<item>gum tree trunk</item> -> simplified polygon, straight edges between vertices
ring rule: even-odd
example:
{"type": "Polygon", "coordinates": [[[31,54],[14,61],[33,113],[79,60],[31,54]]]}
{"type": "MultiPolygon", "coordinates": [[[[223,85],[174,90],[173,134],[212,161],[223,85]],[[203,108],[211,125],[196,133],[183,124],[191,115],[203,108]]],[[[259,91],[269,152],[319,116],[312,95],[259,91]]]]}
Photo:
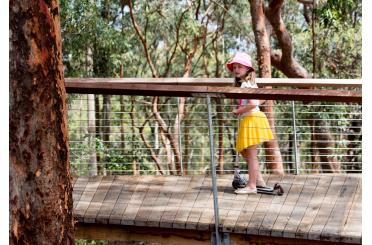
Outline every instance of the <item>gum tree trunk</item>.
{"type": "MultiPolygon", "coordinates": [[[[271,51],[268,32],[267,32],[265,24],[265,18],[263,2],[260,0],[250,0],[250,7],[255,38],[257,49],[257,57],[259,69],[259,73],[260,77],[265,78],[271,78],[271,60],[270,51],[271,51]]],[[[277,140],[272,140],[264,143],[267,164],[267,168],[278,174],[284,174],[282,157],[280,152],[279,145],[277,140]]],[[[265,105],[262,109],[267,114],[271,129],[275,137],[275,127],[273,115],[273,101],[267,101],[265,105]]]]}
{"type": "Polygon", "coordinates": [[[74,230],[72,210],[72,188],[70,179],[68,136],[66,114],[66,99],[62,61],[59,12],[58,2],[54,0],[46,1],[23,1],[11,0],[9,4],[10,49],[9,120],[10,129],[9,136],[10,163],[9,170],[9,244],[74,244],[74,230]]]}

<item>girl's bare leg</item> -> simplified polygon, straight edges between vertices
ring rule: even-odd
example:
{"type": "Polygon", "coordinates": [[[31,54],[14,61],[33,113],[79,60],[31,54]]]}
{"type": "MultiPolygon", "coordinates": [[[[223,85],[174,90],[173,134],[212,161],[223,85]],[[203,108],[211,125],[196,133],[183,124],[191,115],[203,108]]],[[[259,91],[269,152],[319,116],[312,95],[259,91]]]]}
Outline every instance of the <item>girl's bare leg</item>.
{"type": "Polygon", "coordinates": [[[264,180],[260,170],[258,170],[257,180],[256,184],[257,182],[257,185],[259,185],[263,187],[267,186],[266,185],[265,181],[264,180]]]}
{"type": "Polygon", "coordinates": [[[256,188],[256,184],[258,177],[262,177],[259,172],[259,164],[257,156],[257,145],[254,145],[247,148],[243,151],[242,150],[242,154],[248,165],[249,173],[249,178],[248,185],[246,185],[250,188],[256,188]]]}

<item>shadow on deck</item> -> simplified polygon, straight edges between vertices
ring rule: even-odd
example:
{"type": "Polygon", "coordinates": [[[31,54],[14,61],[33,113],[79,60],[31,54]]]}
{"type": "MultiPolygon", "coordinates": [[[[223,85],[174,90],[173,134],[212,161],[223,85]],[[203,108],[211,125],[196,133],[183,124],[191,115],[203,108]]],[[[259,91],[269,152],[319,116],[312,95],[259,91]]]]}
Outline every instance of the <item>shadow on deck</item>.
{"type": "MultiPolygon", "coordinates": [[[[283,177],[272,175],[265,175],[268,184],[272,185],[278,182],[282,185],[285,191],[284,196],[256,195],[235,195],[231,186],[232,175],[221,175],[217,177],[220,223],[220,231],[230,239],[232,244],[255,239],[262,241],[274,241],[280,244],[317,244],[348,243],[361,244],[362,236],[362,190],[361,175],[356,174],[340,175],[287,175],[283,177]]],[[[88,239],[118,240],[125,239],[125,235],[132,237],[138,232],[139,237],[149,236],[153,233],[163,238],[173,236],[188,240],[194,237],[193,244],[204,243],[210,243],[210,235],[214,230],[214,221],[212,183],[210,176],[98,176],[96,177],[81,177],[73,179],[74,216],[78,220],[77,231],[77,237],[88,239]]]]}

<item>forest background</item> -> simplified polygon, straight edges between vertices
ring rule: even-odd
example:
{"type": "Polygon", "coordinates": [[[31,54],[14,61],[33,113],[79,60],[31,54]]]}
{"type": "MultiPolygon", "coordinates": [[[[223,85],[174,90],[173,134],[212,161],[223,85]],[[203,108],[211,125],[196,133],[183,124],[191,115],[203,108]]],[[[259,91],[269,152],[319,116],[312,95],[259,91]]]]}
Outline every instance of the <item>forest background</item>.
{"type": "MultiPolygon", "coordinates": [[[[224,65],[236,51],[248,52],[257,61],[257,41],[253,30],[255,12],[248,1],[109,1],[63,1],[61,3],[61,27],[65,77],[197,77],[209,78],[230,77],[224,65]]],[[[71,160],[72,168],[76,174],[92,175],[103,174],[153,174],[205,173],[209,167],[208,129],[205,125],[206,105],[201,98],[171,98],[98,95],[77,95],[69,94],[69,117],[71,160]]],[[[271,31],[270,39],[271,53],[271,77],[360,79],[362,59],[362,6],[361,1],[342,0],[319,1],[313,6],[313,1],[279,1],[279,14],[291,39],[282,41],[271,31]],[[296,65],[295,70],[285,66],[277,57],[285,57],[290,46],[290,61],[296,65]]],[[[356,112],[359,107],[351,107],[341,103],[334,106],[326,106],[320,110],[322,103],[312,103],[313,107],[308,104],[300,104],[296,107],[301,112],[297,117],[314,130],[302,129],[303,143],[299,144],[302,165],[301,169],[322,172],[343,170],[350,171],[361,171],[361,130],[353,131],[352,137],[348,133],[351,127],[361,128],[361,118],[356,112]],[[314,148],[326,148],[334,150],[314,151],[314,148]],[[314,145],[317,140],[330,143],[314,145]],[[358,149],[351,153],[347,148],[358,149]]],[[[236,122],[228,118],[234,102],[216,99],[216,140],[219,173],[232,169],[235,161],[234,138],[236,122]]],[[[275,126],[282,129],[278,133],[280,154],[275,160],[284,164],[284,171],[293,172],[294,160],[292,122],[283,118],[291,119],[289,103],[276,101],[271,113],[277,115],[275,126]]],[[[264,163],[264,170],[275,171],[276,166],[271,166],[269,162],[264,163]]],[[[264,156],[277,153],[260,152],[261,161],[265,162],[264,156]]],[[[265,11],[271,11],[269,2],[265,11]]]]}

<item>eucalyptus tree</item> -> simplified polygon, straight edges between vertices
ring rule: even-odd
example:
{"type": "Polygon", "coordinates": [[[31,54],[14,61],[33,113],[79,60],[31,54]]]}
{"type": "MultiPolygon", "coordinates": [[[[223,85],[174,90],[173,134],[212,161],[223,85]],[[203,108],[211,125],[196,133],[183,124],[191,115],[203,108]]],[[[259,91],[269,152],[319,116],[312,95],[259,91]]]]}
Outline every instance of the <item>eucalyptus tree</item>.
{"type": "MultiPolygon", "coordinates": [[[[257,23],[251,19],[256,13],[248,10],[259,1],[232,0],[228,1],[171,1],[167,0],[147,1],[62,1],[62,27],[64,55],[67,76],[90,76],[88,71],[92,70],[91,75],[97,77],[223,77],[227,75],[224,65],[229,57],[238,50],[248,52],[257,59],[262,78],[268,76],[308,77],[314,60],[312,44],[312,1],[260,1],[266,7],[262,9],[269,44],[266,45],[270,51],[264,64],[270,63],[267,70],[262,69],[262,50],[257,37],[258,32],[253,28],[257,23]]],[[[199,98],[180,99],[178,102],[175,98],[123,97],[116,103],[113,96],[110,109],[119,110],[118,105],[131,113],[111,114],[112,119],[121,118],[121,146],[114,145],[124,150],[119,154],[126,155],[130,150],[135,157],[123,159],[123,161],[142,162],[152,162],[159,173],[179,173],[182,161],[184,170],[192,170],[190,158],[196,159],[196,154],[189,150],[189,146],[199,142],[198,147],[202,147],[207,141],[202,127],[192,127],[191,120],[202,120],[203,116],[196,113],[206,109],[199,98]],[[179,144],[179,130],[182,123],[184,127],[183,139],[184,145],[182,150],[179,144]],[[148,154],[139,154],[136,149],[146,147],[148,154]],[[123,144],[128,139],[137,143],[123,144]],[[122,123],[127,117],[131,123],[122,123]],[[193,106],[192,100],[199,103],[193,106]]],[[[331,62],[317,62],[317,76],[327,77],[344,76],[360,73],[359,20],[359,7],[354,10],[352,25],[347,31],[343,24],[338,26],[338,37],[331,36],[327,26],[315,25],[318,34],[316,54],[319,60],[327,59],[331,62]],[[358,47],[351,47],[356,39],[358,47]]],[[[224,170],[224,162],[230,163],[224,157],[224,144],[232,142],[232,131],[228,128],[234,126],[230,120],[225,120],[220,112],[227,110],[222,105],[221,101],[217,101],[219,165],[219,170],[224,170]],[[223,138],[223,132],[227,133],[228,138],[223,138]]],[[[95,100],[96,121],[95,128],[100,128],[103,117],[103,98],[95,100]]],[[[266,153],[277,158],[267,160],[278,163],[279,173],[281,161],[278,146],[268,146],[276,150],[266,153]]],[[[102,129],[96,132],[97,146],[104,150],[102,129]]],[[[334,5],[338,1],[318,1],[318,7],[334,5]]],[[[318,23],[326,14],[317,13],[318,23]]],[[[103,134],[114,138],[113,131],[103,134]]],[[[268,168],[275,167],[269,164],[268,168]]]]}
{"type": "MultiPolygon", "coordinates": [[[[200,57],[207,55],[205,51],[209,36],[217,40],[215,32],[220,35],[223,29],[219,23],[213,21],[212,17],[220,8],[212,1],[207,4],[201,1],[186,1],[182,3],[172,1],[138,2],[134,6],[130,0],[128,5],[133,26],[143,49],[144,57],[147,61],[149,69],[153,77],[176,76],[189,77],[193,72],[199,72],[195,68],[196,64],[194,60],[196,55],[200,57]],[[210,30],[213,25],[219,25],[220,31],[210,30]],[[150,32],[157,27],[162,26],[155,32],[150,32]]],[[[178,107],[172,127],[161,115],[158,106],[160,98],[154,97],[152,103],[153,115],[160,127],[160,132],[164,134],[169,141],[176,159],[176,169],[171,169],[179,174],[181,167],[181,155],[179,143],[179,126],[186,115],[185,108],[186,98],[180,98],[178,107]]],[[[220,75],[220,61],[217,54],[216,63],[217,63],[216,74],[220,75]]],[[[207,63],[203,57],[204,63],[204,69],[208,72],[207,63]]],[[[228,6],[226,3],[223,10],[226,13],[228,6]]],[[[185,166],[185,171],[189,167],[185,166]]]]}
{"type": "Polygon", "coordinates": [[[10,1],[10,63],[10,90],[9,113],[10,136],[9,147],[10,152],[9,185],[9,210],[10,214],[9,227],[9,244],[74,244],[74,226],[72,200],[72,190],[69,159],[68,135],[66,113],[66,97],[63,70],[58,0],[33,2],[15,1],[10,1]]]}

